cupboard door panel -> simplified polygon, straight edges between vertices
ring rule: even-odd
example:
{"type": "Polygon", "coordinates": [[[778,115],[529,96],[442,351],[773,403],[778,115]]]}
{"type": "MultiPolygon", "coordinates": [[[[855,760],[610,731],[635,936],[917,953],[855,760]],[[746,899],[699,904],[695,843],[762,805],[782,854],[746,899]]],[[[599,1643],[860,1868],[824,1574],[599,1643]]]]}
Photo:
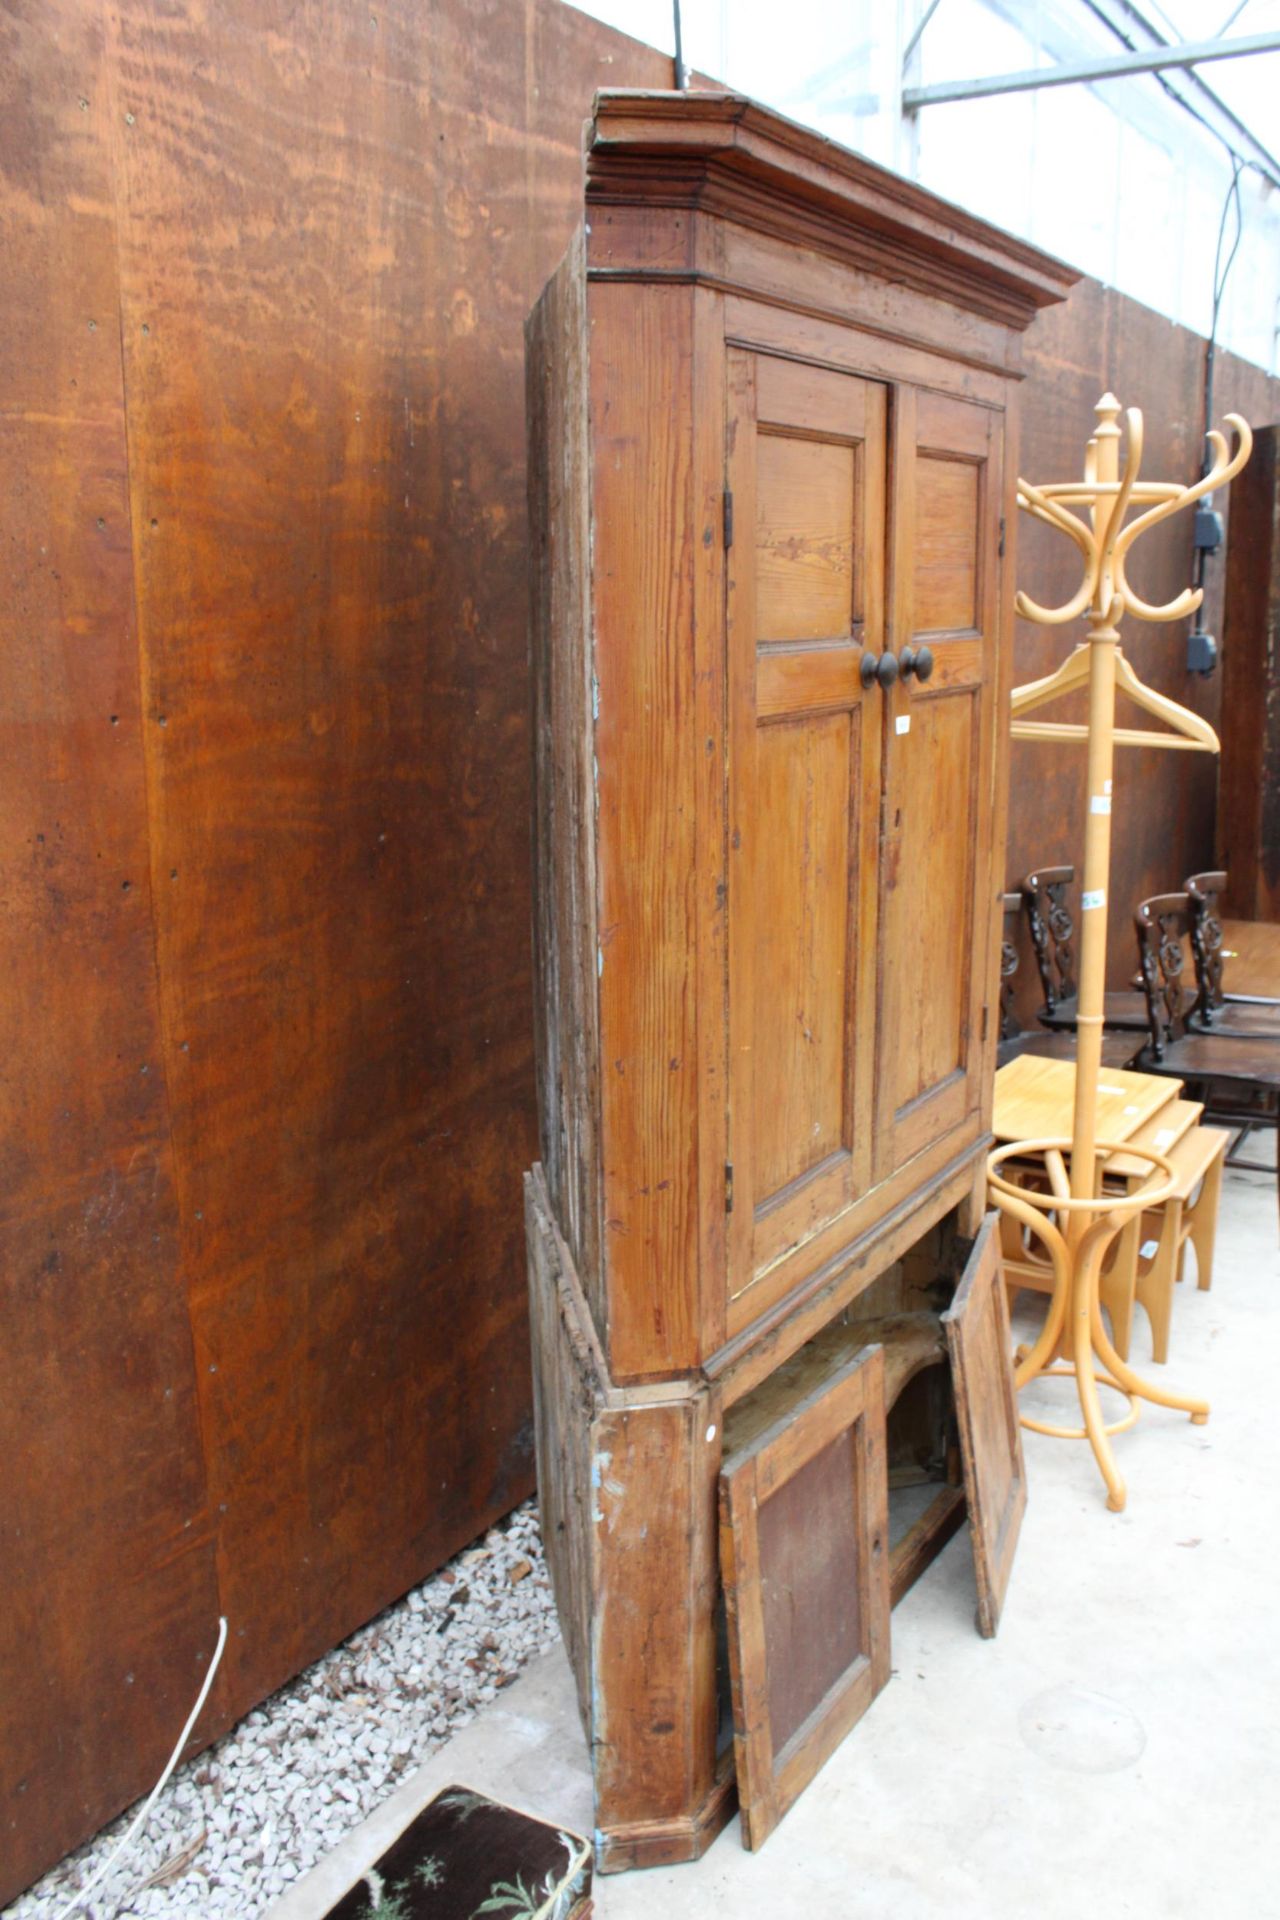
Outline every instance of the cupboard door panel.
{"type": "Polygon", "coordinates": [[[794,1398],[783,1388],[773,1396],[775,1417],[751,1442],[730,1449],[720,1474],[720,1564],[726,1605],[736,1768],[745,1844],[756,1850],[889,1680],[890,1596],[883,1350],[875,1345],[862,1348],[830,1377],[794,1398]]]}
{"type": "Polygon", "coordinates": [[[967,862],[958,856],[963,826],[972,816],[978,710],[974,693],[967,691],[949,697],[917,702],[902,760],[928,769],[927,777],[895,779],[896,873],[888,890],[883,946],[886,968],[901,977],[901,991],[890,991],[900,1015],[890,1045],[898,1106],[906,1107],[964,1071],[967,974],[972,934],[967,862]],[[926,983],[928,990],[918,997],[909,991],[911,982],[926,983]]]}
{"type": "Polygon", "coordinates": [[[885,798],[879,910],[880,967],[875,1177],[883,1180],[941,1136],[975,1126],[982,1091],[984,979],[975,955],[985,946],[985,872],[992,823],[993,697],[998,610],[997,551],[1002,416],[977,404],[902,388],[895,391],[890,581],[892,650],[929,648],[934,666],[927,682],[903,675],[886,701],[885,798]]]}
{"type": "Polygon", "coordinates": [[[920,635],[975,628],[978,624],[977,594],[980,467],[971,462],[918,453],[916,464],[916,523],[927,537],[917,537],[914,558],[914,629],[920,635]]]}
{"type": "Polygon", "coordinates": [[[736,531],[728,562],[729,704],[729,1008],[731,1211],[728,1234],[730,1295],[741,1294],[776,1260],[849,1207],[870,1184],[873,1046],[853,1014],[860,999],[874,1006],[875,874],[880,812],[881,733],[878,713],[867,723],[860,672],[863,649],[883,646],[885,389],[855,378],[736,352],[731,355],[727,467],[736,531]]]}
{"type": "Polygon", "coordinates": [[[848,631],[853,601],[855,450],[852,445],[819,443],[774,432],[759,434],[757,453],[757,629],[762,641],[815,640],[848,631]]]}
{"type": "Polygon", "coordinates": [[[1011,1357],[1012,1347],[996,1214],[987,1214],[951,1307],[942,1317],[949,1345],[978,1592],[977,1626],[984,1638],[995,1635],[1008,1586],[1027,1498],[1020,1423],[1011,1357]]]}
{"type": "Polygon", "coordinates": [[[757,929],[754,1026],[754,1123],[756,1191],[762,1196],[774,1195],[787,1183],[847,1146],[845,1095],[847,1075],[847,894],[851,724],[848,712],[762,727],[757,745],[757,893],[770,901],[757,929]]]}

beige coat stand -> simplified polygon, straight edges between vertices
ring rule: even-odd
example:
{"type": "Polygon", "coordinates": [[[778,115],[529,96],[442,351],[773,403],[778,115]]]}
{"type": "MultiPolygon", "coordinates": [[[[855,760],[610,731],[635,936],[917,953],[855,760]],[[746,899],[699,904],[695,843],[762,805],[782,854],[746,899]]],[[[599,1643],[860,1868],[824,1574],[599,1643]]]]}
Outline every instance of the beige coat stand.
{"type": "Polygon", "coordinates": [[[1119,649],[1118,623],[1124,612],[1147,621],[1179,620],[1200,605],[1201,591],[1188,589],[1166,606],[1151,606],[1135,594],[1126,580],[1126,556],[1144,531],[1235,476],[1249,457],[1253,436],[1242,417],[1225,416],[1240,438],[1233,456],[1220,432],[1209,431],[1213,457],[1208,473],[1194,486],[1139,481],[1144,422],[1137,408],[1126,411],[1128,438],[1123,474],[1120,469],[1120,403],[1108,392],[1097,404],[1098,426],[1086,454],[1084,480],[1037,486],[1018,480],[1018,506],[1073,539],[1086,562],[1081,587],[1068,605],[1050,611],[1019,592],[1016,603],[1020,616],[1045,625],[1064,624],[1088,610],[1089,637],[1054,674],[1013,692],[1013,737],[1088,741],[1088,760],[1076,1081],[1072,1139],[1014,1143],[998,1149],[987,1164],[995,1203],[1043,1239],[1055,1269],[1055,1288],[1046,1322],[1032,1348],[1018,1359],[1019,1388],[1044,1372],[1075,1376],[1085,1425],[1066,1429],[1023,1416],[1023,1425],[1056,1437],[1089,1438],[1115,1512],[1124,1508],[1126,1492],[1109,1439],[1136,1421],[1139,1398],[1187,1412],[1198,1425],[1208,1419],[1208,1403],[1174,1396],[1142,1379],[1116,1354],[1103,1325],[1098,1298],[1099,1275],[1109,1245],[1133,1210],[1158,1205],[1172,1189],[1172,1168],[1162,1154],[1141,1150],[1153,1165],[1146,1186],[1124,1198],[1100,1195],[1099,1162],[1121,1145],[1095,1137],[1103,1017],[1114,746],[1117,742],[1217,752],[1217,737],[1205,721],[1142,685],[1119,649]],[[1023,715],[1088,682],[1089,724],[1027,721],[1023,715]],[[1000,1170],[1005,1159],[1031,1151],[1043,1152],[1051,1190],[1042,1196],[1017,1187],[1000,1170]],[[1173,731],[1116,729],[1114,713],[1117,685],[1140,707],[1166,722],[1173,731]],[[1099,1385],[1119,1391],[1130,1403],[1126,1416],[1108,1426],[1102,1415],[1099,1385]],[[1071,1358],[1060,1366],[1051,1363],[1064,1339],[1071,1358]],[[1073,504],[1089,507],[1089,523],[1069,509],[1073,504]],[[1146,508],[1125,525],[1130,506],[1146,508]],[[1070,1148],[1070,1178],[1062,1155],[1070,1148]]]}

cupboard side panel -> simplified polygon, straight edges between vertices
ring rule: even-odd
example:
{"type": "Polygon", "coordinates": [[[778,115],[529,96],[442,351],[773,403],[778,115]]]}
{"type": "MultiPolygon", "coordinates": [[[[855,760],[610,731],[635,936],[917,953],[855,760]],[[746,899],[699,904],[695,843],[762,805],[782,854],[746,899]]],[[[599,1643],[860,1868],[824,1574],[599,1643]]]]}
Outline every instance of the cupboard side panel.
{"type": "Polygon", "coordinates": [[[693,296],[689,289],[595,285],[587,293],[591,348],[589,383],[593,476],[598,888],[597,966],[600,1015],[604,1257],[608,1295],[608,1358],[615,1381],[671,1372],[694,1363],[698,1357],[696,909],[696,788],[692,729],[695,689],[692,619],[695,567],[718,530],[693,525],[693,296]]]}
{"type": "Polygon", "coordinates": [[[534,1410],[540,1522],[561,1631],[577,1691],[580,1716],[589,1739],[591,1727],[592,1508],[591,1469],[592,1431],[603,1400],[594,1351],[581,1325],[578,1300],[562,1258],[563,1240],[556,1235],[542,1168],[535,1166],[524,1179],[525,1233],[530,1306],[534,1410]]]}
{"type": "Polygon", "coordinates": [[[718,1718],[714,1613],[717,1581],[716,1484],[720,1461],[717,1398],[704,1391],[689,1399],[602,1408],[591,1432],[592,1613],[591,1617],[592,1755],[595,1774],[597,1828],[611,1839],[602,1863],[607,1868],[668,1858],[688,1858],[699,1850],[695,1832],[706,1823],[719,1824],[715,1806],[718,1718]]]}
{"type": "Polygon", "coordinates": [[[598,1327],[605,1317],[599,1255],[600,1213],[598,1138],[599,1062],[595,950],[595,842],[590,624],[590,540],[587,423],[584,250],[581,232],[535,310],[527,331],[534,783],[534,1018],[540,1142],[549,1203],[572,1255],[598,1327]]]}

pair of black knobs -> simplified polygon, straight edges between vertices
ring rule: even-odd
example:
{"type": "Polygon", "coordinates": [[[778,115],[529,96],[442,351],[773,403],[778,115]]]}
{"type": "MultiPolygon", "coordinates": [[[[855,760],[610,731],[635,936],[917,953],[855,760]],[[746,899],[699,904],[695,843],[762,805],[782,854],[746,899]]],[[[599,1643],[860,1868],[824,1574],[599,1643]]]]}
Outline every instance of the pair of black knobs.
{"type": "Polygon", "coordinates": [[[888,650],[877,657],[872,651],[865,651],[861,656],[860,673],[862,685],[868,689],[875,681],[886,691],[892,687],[900,675],[906,681],[914,674],[922,684],[931,677],[934,666],[934,658],[928,645],[915,649],[908,646],[903,648],[900,657],[888,650]]]}

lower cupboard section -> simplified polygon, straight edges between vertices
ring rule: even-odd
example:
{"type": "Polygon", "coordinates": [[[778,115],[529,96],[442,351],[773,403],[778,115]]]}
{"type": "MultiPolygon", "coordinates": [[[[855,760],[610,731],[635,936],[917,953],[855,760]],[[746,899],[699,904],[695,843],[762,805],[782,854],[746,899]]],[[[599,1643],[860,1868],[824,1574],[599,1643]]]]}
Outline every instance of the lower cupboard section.
{"type": "MultiPolygon", "coordinates": [[[[968,1515],[978,1577],[980,1632],[994,1633],[1011,1568],[1025,1495],[997,1236],[986,1221],[973,1241],[960,1234],[955,1210],[749,1392],[726,1408],[722,1389],[699,1375],[619,1389],[611,1383],[572,1262],[549,1209],[540,1166],[525,1182],[539,1486],[544,1542],[594,1770],[597,1860],[602,1872],[698,1858],[732,1814],[741,1790],[746,1844],[759,1846],[814,1769],[795,1757],[800,1743],[818,1766],[873,1698],[888,1671],[887,1633],[861,1646],[880,1591],[895,1604],[968,1515]],[[818,1685],[800,1734],[788,1724],[770,1745],[770,1662],[785,1667],[789,1621],[807,1618],[800,1572],[812,1556],[785,1554],[771,1574],[756,1550],[743,1558],[730,1489],[801,1471],[800,1437],[812,1427],[826,1450],[823,1489],[848,1550],[823,1576],[848,1581],[859,1611],[858,1648],[830,1683],[830,1726],[818,1685]],[[875,1380],[843,1427],[840,1411],[876,1347],[875,1380]],[[755,1684],[744,1691],[742,1621],[772,1622],[747,1651],[755,1684]],[[748,1608],[734,1586],[746,1563],[756,1584],[748,1608]],[[787,1772],[758,1762],[776,1744],[787,1772]]],[[[768,1506],[741,1499],[735,1511],[766,1521],[755,1548],[773,1536],[768,1506]]]]}

